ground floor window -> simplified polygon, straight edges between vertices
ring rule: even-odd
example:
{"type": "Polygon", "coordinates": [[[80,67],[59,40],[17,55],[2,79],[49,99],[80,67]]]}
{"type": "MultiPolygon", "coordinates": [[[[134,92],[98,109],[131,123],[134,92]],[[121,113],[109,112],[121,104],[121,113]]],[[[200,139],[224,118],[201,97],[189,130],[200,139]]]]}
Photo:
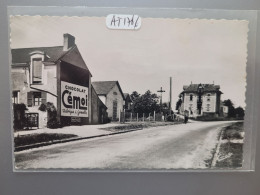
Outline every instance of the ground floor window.
{"type": "Polygon", "coordinates": [[[13,91],[12,94],[12,103],[17,104],[19,103],[19,98],[18,100],[19,96],[19,91],[13,91]]]}
{"type": "Polygon", "coordinates": [[[33,95],[33,102],[34,106],[40,106],[42,102],[41,92],[34,92],[33,95]]]}
{"type": "Polygon", "coordinates": [[[46,92],[28,92],[27,97],[27,101],[28,107],[35,106],[39,106],[43,103],[46,103],[46,92]]]}

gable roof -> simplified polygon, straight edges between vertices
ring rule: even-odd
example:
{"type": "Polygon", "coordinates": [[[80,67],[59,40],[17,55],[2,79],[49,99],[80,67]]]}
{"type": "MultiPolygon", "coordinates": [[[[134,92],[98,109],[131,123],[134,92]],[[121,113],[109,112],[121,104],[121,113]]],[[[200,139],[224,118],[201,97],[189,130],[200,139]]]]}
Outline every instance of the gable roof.
{"type": "Polygon", "coordinates": [[[25,48],[13,49],[11,50],[12,58],[12,64],[25,63],[29,63],[30,61],[30,53],[37,51],[43,52],[47,57],[44,61],[49,62],[55,62],[66,53],[69,51],[63,51],[63,46],[56,46],[54,47],[43,47],[25,48]]]}
{"type": "Polygon", "coordinates": [[[34,52],[43,53],[45,57],[43,63],[47,64],[52,62],[54,63],[60,60],[70,63],[80,68],[87,70],[90,74],[92,77],[92,75],[82,57],[76,45],[75,45],[66,51],[63,50],[63,46],[47,47],[43,47],[25,48],[13,49],[11,50],[12,58],[12,65],[16,67],[20,66],[24,64],[29,64],[31,55],[34,52]],[[73,56],[77,56],[76,58],[73,56]]]}
{"type": "Polygon", "coordinates": [[[117,85],[122,96],[125,101],[125,98],[124,93],[123,93],[118,81],[95,81],[97,82],[92,82],[92,86],[93,86],[95,90],[98,95],[107,95],[115,85],[117,85]]]}
{"type": "Polygon", "coordinates": [[[223,93],[219,90],[220,88],[220,86],[219,85],[209,84],[191,84],[188,86],[183,86],[183,92],[181,93],[189,93],[193,92],[194,93],[198,92],[198,89],[200,85],[202,86],[203,90],[203,92],[216,92],[223,93]]]}

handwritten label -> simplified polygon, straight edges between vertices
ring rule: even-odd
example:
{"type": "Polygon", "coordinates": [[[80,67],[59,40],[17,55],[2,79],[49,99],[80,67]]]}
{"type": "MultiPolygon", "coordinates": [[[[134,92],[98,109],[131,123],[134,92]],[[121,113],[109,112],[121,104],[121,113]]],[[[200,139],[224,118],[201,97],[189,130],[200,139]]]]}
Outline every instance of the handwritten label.
{"type": "Polygon", "coordinates": [[[110,29],[117,29],[132,30],[136,30],[140,28],[141,26],[141,18],[137,15],[123,15],[115,14],[111,14],[106,17],[106,26],[110,29]]]}

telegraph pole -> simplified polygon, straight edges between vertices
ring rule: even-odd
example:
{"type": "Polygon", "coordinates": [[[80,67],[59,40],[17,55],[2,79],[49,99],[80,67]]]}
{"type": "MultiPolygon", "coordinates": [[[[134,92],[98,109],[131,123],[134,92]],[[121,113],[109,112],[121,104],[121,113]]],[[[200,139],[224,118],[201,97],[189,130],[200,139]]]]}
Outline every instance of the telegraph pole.
{"type": "Polygon", "coordinates": [[[172,77],[170,77],[170,100],[169,107],[170,115],[171,117],[172,103],[172,77]]]}
{"type": "Polygon", "coordinates": [[[161,86],[160,90],[156,91],[160,93],[161,93],[160,102],[160,111],[162,111],[162,93],[166,91],[162,89],[162,88],[161,86]]]}

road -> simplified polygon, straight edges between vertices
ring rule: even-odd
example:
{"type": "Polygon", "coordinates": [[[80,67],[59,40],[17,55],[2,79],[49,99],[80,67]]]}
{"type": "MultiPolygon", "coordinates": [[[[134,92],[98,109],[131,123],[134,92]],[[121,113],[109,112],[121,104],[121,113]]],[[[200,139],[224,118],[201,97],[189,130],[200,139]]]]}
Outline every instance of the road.
{"type": "Polygon", "coordinates": [[[71,142],[62,144],[58,144],[19,152],[15,152],[16,169],[36,169],[41,168],[45,169],[52,168],[74,168],[79,169],[83,168],[92,169],[155,169],[200,168],[202,169],[207,168],[205,161],[212,159],[212,152],[215,148],[218,141],[218,135],[221,128],[233,122],[192,122],[194,123],[183,124],[145,129],[122,134],[71,142]]]}

